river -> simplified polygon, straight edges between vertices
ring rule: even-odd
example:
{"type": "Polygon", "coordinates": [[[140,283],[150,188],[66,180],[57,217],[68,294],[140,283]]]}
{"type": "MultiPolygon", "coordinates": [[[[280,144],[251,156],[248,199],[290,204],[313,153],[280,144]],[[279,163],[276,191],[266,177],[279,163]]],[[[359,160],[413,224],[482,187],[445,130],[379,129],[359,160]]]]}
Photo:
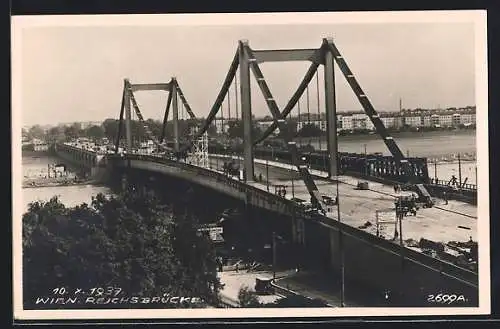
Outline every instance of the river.
{"type": "MultiPolygon", "coordinates": [[[[63,186],[47,187],[25,188],[22,189],[23,203],[26,211],[29,203],[35,201],[47,201],[54,196],[58,196],[62,203],[69,207],[77,205],[84,202],[89,203],[91,202],[91,198],[99,193],[103,193],[107,195],[111,195],[111,190],[108,188],[103,186],[85,185],[76,185],[72,186],[63,186]]],[[[44,177],[47,172],[47,168],[49,164],[55,164],[61,161],[57,158],[46,156],[35,157],[31,156],[27,157],[23,156],[22,161],[23,177],[44,177]]]]}
{"type": "MultiPolygon", "coordinates": [[[[410,156],[434,158],[440,158],[454,153],[475,154],[475,132],[463,132],[456,134],[430,133],[406,136],[394,136],[403,153],[409,150],[410,156]]],[[[36,200],[47,201],[56,194],[60,199],[66,206],[73,206],[84,202],[91,203],[91,197],[100,193],[111,194],[111,190],[103,186],[83,185],[69,186],[23,188],[23,203],[26,207],[31,202],[36,200]]],[[[381,152],[388,154],[386,147],[380,139],[373,136],[340,137],[339,144],[340,151],[362,153],[366,144],[367,153],[376,152],[381,152]]],[[[54,164],[60,161],[56,158],[45,156],[36,157],[32,156],[26,156],[22,158],[23,177],[42,177],[46,175],[48,164],[54,164]]],[[[430,177],[434,178],[436,168],[437,177],[442,180],[449,180],[452,175],[459,176],[458,163],[440,163],[435,167],[431,161],[428,165],[430,177]]],[[[476,180],[476,161],[463,161],[461,165],[462,181],[466,178],[468,183],[475,184],[476,180]]],[[[317,139],[310,141],[318,143],[317,139]]]]}
{"type": "MultiPolygon", "coordinates": [[[[406,156],[417,157],[426,157],[430,159],[449,157],[455,154],[470,155],[476,153],[476,132],[473,130],[462,130],[454,132],[444,132],[440,131],[432,132],[422,132],[402,133],[394,134],[393,137],[400,149],[406,156]]],[[[366,152],[369,153],[381,152],[385,155],[391,155],[383,141],[377,134],[371,135],[339,136],[339,152],[362,153],[366,152]]],[[[320,143],[317,138],[302,138],[300,144],[308,144],[309,142],[317,149],[326,149],[326,143],[324,140],[320,143]]]]}

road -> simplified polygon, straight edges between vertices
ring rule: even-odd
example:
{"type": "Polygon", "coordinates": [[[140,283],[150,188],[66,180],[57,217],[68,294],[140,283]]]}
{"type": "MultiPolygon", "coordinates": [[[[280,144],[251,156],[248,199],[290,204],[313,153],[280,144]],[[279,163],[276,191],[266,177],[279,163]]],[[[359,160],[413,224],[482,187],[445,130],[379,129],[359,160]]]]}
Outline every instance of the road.
{"type": "MultiPolygon", "coordinates": [[[[416,216],[406,216],[403,222],[403,239],[412,239],[418,241],[423,238],[438,242],[460,241],[465,242],[471,237],[476,242],[478,238],[477,231],[477,207],[460,201],[450,200],[447,205],[441,200],[437,199],[437,204],[434,208],[419,209],[416,216]]],[[[394,201],[397,195],[391,186],[387,186],[379,183],[369,182],[369,190],[356,190],[358,179],[348,176],[339,176],[339,195],[341,220],[348,225],[355,227],[361,226],[367,222],[373,224],[364,230],[376,235],[376,213],[379,209],[379,220],[394,221],[395,217],[394,206],[394,201]]],[[[270,192],[274,194],[274,185],[287,185],[287,199],[294,197],[309,201],[310,196],[302,180],[294,173],[292,191],[292,173],[290,165],[269,161],[267,169],[264,160],[256,160],[255,169],[255,176],[262,175],[264,181],[250,183],[254,186],[267,191],[266,173],[269,173],[270,192]]],[[[336,185],[333,181],[326,179],[324,172],[312,171],[313,174],[324,177],[315,179],[317,187],[322,194],[334,197],[337,193],[336,185]]],[[[381,235],[389,239],[394,237],[394,224],[385,224],[380,227],[381,235]]],[[[333,212],[326,214],[333,220],[337,220],[337,209],[333,208],[333,212]]],[[[221,168],[223,161],[211,159],[212,169],[218,164],[221,168]]]]}

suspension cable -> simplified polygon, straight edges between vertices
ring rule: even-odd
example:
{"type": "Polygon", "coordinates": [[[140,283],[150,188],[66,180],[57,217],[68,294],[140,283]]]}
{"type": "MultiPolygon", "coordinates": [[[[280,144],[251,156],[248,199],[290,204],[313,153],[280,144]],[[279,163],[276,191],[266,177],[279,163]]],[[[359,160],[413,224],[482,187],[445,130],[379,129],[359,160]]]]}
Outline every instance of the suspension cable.
{"type": "Polygon", "coordinates": [[[224,117],[223,113],[224,109],[223,103],[225,102],[222,102],[220,106],[220,119],[221,135],[224,136],[224,117]]]}
{"type": "Polygon", "coordinates": [[[236,119],[238,122],[238,106],[239,108],[238,99],[238,71],[237,71],[234,78],[234,82],[235,96],[235,105],[236,119]]]}
{"type": "Polygon", "coordinates": [[[228,124],[231,120],[231,103],[230,90],[228,90],[227,96],[227,100],[228,116],[228,124]]]}
{"type": "MultiPolygon", "coordinates": [[[[311,127],[310,114],[310,98],[309,89],[309,85],[307,85],[306,89],[307,113],[308,129],[312,128],[311,127]]],[[[309,136],[309,145],[311,145],[311,136],[309,136]]]]}
{"type": "Polygon", "coordinates": [[[319,75],[317,71],[316,72],[316,87],[317,103],[317,107],[318,119],[321,131],[318,142],[319,146],[319,150],[322,150],[322,140],[323,130],[321,127],[321,123],[322,125],[323,121],[321,117],[320,103],[319,84],[319,75]]]}
{"type": "MultiPolygon", "coordinates": [[[[302,121],[301,122],[300,102],[302,97],[300,97],[297,103],[298,118],[297,123],[297,127],[300,127],[300,129],[298,129],[297,133],[300,133],[303,128],[302,121]]],[[[302,136],[299,136],[300,144],[301,146],[302,144],[302,136]]],[[[300,135],[302,135],[301,133],[300,135]]]]}

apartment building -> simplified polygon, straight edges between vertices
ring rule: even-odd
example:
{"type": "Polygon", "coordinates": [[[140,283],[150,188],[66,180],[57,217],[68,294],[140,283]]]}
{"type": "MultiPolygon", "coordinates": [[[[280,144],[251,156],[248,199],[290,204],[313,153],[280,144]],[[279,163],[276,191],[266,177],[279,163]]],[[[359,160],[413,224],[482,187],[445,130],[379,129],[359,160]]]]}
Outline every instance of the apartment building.
{"type": "MultiPolygon", "coordinates": [[[[379,112],[379,116],[384,126],[390,129],[397,129],[405,125],[416,128],[423,127],[457,127],[461,125],[469,125],[474,124],[476,119],[475,108],[466,108],[462,109],[432,110],[405,110],[401,112],[379,112]]],[[[374,130],[374,125],[366,114],[362,112],[344,112],[337,115],[337,131],[363,129],[374,130]]],[[[297,123],[297,130],[300,130],[305,125],[309,123],[314,125],[325,131],[327,127],[326,121],[324,117],[320,120],[311,120],[308,122],[306,118],[301,115],[302,120],[297,123]]]]}
{"type": "Polygon", "coordinates": [[[299,131],[305,126],[309,125],[313,125],[324,131],[326,131],[327,127],[327,122],[323,120],[313,120],[309,121],[305,120],[306,121],[299,121],[297,124],[297,131],[299,131]]]}

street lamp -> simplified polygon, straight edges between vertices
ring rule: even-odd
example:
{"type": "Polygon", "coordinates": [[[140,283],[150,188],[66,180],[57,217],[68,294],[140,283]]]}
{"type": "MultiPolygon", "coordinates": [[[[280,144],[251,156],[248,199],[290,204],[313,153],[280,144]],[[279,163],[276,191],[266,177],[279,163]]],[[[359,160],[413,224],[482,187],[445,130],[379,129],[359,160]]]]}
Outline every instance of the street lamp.
{"type": "Polygon", "coordinates": [[[268,158],[266,158],[266,180],[267,192],[269,192],[269,169],[268,158]]]}
{"type": "Polygon", "coordinates": [[[367,152],[367,145],[365,142],[364,146],[364,150],[365,164],[365,175],[368,176],[368,169],[367,152]]]}
{"type": "Polygon", "coordinates": [[[273,230],[272,237],[272,248],[273,258],[272,262],[273,274],[273,281],[275,280],[276,276],[276,235],[274,231],[273,230]]]}
{"type": "MultiPolygon", "coordinates": [[[[269,192],[269,168],[268,157],[266,157],[266,180],[267,192],[269,192]]],[[[273,159],[274,154],[274,150],[272,146],[267,146],[271,148],[271,158],[273,159]]]]}
{"type": "Polygon", "coordinates": [[[476,162],[475,169],[475,179],[476,189],[478,185],[477,174],[477,164],[476,162]]]}
{"type": "MultiPolygon", "coordinates": [[[[341,260],[341,289],[340,301],[341,307],[345,307],[345,283],[344,285],[345,274],[344,265],[345,263],[343,245],[343,233],[341,227],[338,232],[339,232],[339,245],[341,260]]],[[[339,178],[337,175],[336,184],[337,214],[339,224],[341,221],[340,203],[339,194],[339,178]]]]}

